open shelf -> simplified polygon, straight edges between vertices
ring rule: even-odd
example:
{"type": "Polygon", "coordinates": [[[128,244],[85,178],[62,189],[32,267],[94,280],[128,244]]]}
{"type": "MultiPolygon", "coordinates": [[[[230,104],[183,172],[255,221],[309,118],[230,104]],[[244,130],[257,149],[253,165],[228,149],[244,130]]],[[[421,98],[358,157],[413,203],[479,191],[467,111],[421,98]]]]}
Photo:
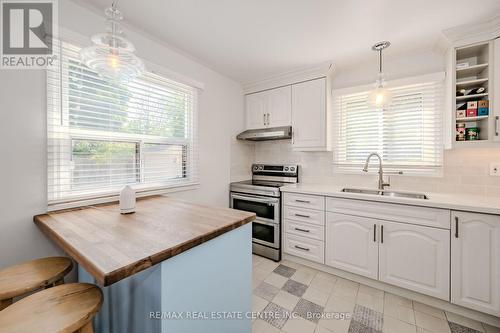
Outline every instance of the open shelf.
{"type": "Polygon", "coordinates": [[[489,115],[484,115],[486,116],[467,117],[461,118],[456,118],[456,121],[459,122],[476,121],[484,120],[489,118],[489,115]]]}
{"type": "Polygon", "coordinates": [[[456,82],[456,87],[457,89],[470,88],[474,88],[480,86],[484,85],[483,84],[488,82],[488,78],[480,78],[482,79],[468,80],[461,81],[456,82]]]}
{"type": "Polygon", "coordinates": [[[456,96],[456,100],[459,101],[463,101],[467,100],[480,98],[483,97],[488,96],[488,93],[481,93],[483,94],[478,94],[462,96],[456,96]]]}
{"type": "Polygon", "coordinates": [[[453,124],[455,128],[454,139],[455,146],[473,147],[486,145],[491,143],[492,121],[491,122],[492,112],[491,95],[489,89],[493,87],[491,82],[492,68],[489,64],[493,62],[493,54],[490,45],[489,41],[457,48],[456,47],[454,60],[455,68],[453,87],[455,94],[453,98],[454,102],[453,117],[453,124]],[[489,102],[489,114],[472,117],[456,117],[456,112],[458,108],[463,109],[465,103],[486,100],[489,102]],[[460,126],[460,133],[465,129],[467,137],[467,129],[474,128],[478,130],[477,140],[469,140],[459,141],[455,139],[457,134],[456,126],[460,126]],[[483,93],[460,96],[456,96],[456,92],[463,89],[470,93],[470,89],[475,89],[477,88],[486,88],[483,93]],[[467,67],[460,68],[461,64],[467,67]]]}
{"type": "Polygon", "coordinates": [[[484,71],[488,69],[488,63],[481,63],[483,64],[474,65],[464,68],[457,68],[456,71],[456,77],[457,79],[461,79],[471,77],[476,77],[482,74],[483,72],[484,71]]]}

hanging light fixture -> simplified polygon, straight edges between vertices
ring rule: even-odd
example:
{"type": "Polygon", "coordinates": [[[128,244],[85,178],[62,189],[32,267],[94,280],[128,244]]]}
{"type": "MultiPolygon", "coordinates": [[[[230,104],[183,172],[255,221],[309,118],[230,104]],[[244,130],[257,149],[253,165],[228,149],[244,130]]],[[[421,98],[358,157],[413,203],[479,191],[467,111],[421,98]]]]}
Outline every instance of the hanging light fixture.
{"type": "Polygon", "coordinates": [[[373,45],[372,50],[373,50],[379,53],[379,71],[377,79],[375,83],[375,87],[370,93],[368,99],[369,104],[374,107],[381,108],[387,107],[391,102],[392,98],[392,94],[385,86],[385,79],[383,71],[383,64],[382,53],[384,49],[388,48],[391,44],[387,41],[383,41],[373,45]]]}
{"type": "Polygon", "coordinates": [[[141,59],[134,54],[135,49],[132,43],[125,39],[120,23],[123,19],[123,15],[116,7],[116,2],[113,2],[111,7],[105,10],[106,20],[108,27],[106,33],[99,33],[91,37],[92,45],[81,50],[80,55],[81,61],[88,67],[95,71],[103,77],[119,82],[127,82],[132,80],[140,75],[145,71],[145,67],[141,59]]]}

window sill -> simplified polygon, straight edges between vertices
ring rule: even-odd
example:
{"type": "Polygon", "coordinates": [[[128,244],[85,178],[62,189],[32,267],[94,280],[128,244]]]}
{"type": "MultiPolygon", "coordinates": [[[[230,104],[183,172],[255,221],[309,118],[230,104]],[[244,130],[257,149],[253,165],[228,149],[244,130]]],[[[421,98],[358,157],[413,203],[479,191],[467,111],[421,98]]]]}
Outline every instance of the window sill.
{"type": "MultiPolygon", "coordinates": [[[[119,202],[119,192],[114,193],[111,193],[105,196],[77,198],[66,200],[62,200],[48,204],[47,212],[83,207],[114,202],[119,202]]],[[[197,182],[192,183],[181,185],[174,185],[144,189],[136,189],[136,197],[138,198],[156,195],[187,191],[198,189],[201,185],[197,182]]]]}

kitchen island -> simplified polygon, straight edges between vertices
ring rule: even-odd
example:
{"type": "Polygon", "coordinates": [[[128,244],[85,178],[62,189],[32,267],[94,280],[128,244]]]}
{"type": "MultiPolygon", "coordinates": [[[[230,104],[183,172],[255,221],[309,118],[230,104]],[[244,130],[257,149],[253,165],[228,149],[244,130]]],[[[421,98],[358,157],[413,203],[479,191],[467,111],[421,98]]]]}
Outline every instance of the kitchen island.
{"type": "Polygon", "coordinates": [[[251,221],[255,218],[255,214],[224,208],[217,208],[195,204],[162,196],[138,200],[135,214],[121,215],[117,204],[109,204],[51,213],[35,216],[34,221],[46,235],[54,241],[79,264],[79,281],[96,283],[103,287],[105,302],[95,322],[95,332],[251,332],[251,319],[247,316],[251,309],[251,221]]]}

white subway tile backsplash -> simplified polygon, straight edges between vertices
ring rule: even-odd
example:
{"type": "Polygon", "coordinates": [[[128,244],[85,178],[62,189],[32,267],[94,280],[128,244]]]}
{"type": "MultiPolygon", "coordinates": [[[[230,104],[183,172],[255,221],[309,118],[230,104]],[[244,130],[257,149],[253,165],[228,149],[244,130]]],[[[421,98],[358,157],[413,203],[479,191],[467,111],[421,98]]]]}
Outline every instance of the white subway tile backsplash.
{"type": "MultiPolygon", "coordinates": [[[[500,196],[500,177],[489,176],[489,163],[500,161],[500,148],[464,148],[444,151],[444,160],[443,177],[390,176],[391,188],[403,190],[456,193],[489,196],[500,196]]],[[[295,163],[300,165],[299,182],[318,183],[345,186],[353,186],[372,187],[377,185],[377,176],[362,174],[350,174],[334,173],[333,168],[333,152],[298,152],[293,150],[290,141],[271,141],[255,143],[253,163],[295,163]]]]}

